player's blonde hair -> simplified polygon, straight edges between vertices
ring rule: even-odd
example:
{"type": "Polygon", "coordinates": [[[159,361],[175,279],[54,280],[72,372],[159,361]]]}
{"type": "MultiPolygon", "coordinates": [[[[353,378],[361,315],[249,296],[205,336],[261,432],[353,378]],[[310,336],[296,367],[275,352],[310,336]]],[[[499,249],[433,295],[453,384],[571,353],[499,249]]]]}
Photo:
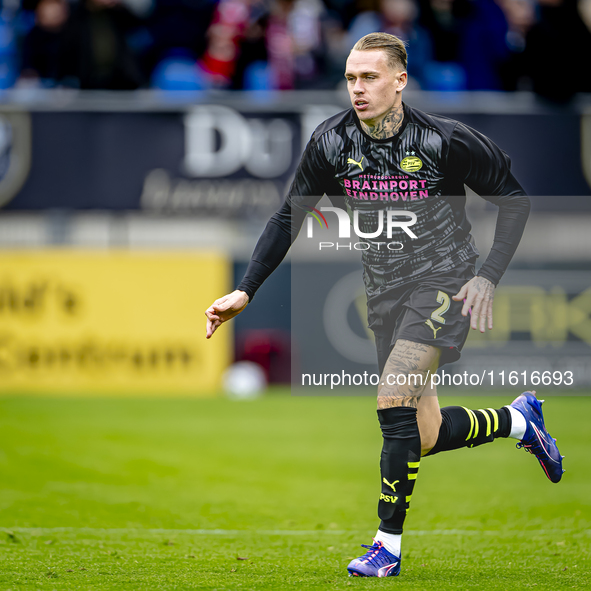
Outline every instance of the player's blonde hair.
{"type": "Polygon", "coordinates": [[[375,32],[367,35],[358,40],[353,47],[351,51],[355,50],[360,51],[381,50],[386,54],[389,66],[394,69],[401,69],[406,71],[407,67],[407,54],[405,44],[402,40],[395,36],[387,33],[379,32],[375,32]]]}

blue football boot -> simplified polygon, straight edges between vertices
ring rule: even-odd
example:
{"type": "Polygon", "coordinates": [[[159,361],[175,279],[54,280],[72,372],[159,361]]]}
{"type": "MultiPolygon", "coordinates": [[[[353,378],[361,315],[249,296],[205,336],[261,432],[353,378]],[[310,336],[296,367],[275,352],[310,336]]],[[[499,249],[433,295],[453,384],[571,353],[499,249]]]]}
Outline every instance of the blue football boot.
{"type": "Polygon", "coordinates": [[[543,400],[538,400],[533,392],[524,392],[512,402],[510,406],[516,409],[526,418],[526,429],[523,439],[516,444],[516,448],[523,448],[528,452],[534,455],[538,460],[548,478],[554,483],[558,483],[561,479],[563,474],[562,461],[563,457],[560,453],[556,444],[556,440],[551,437],[545,427],[542,409],[543,400]]]}
{"type": "Polygon", "coordinates": [[[401,562],[401,558],[395,556],[386,550],[382,543],[374,540],[374,544],[370,546],[366,545],[361,546],[368,549],[365,555],[351,561],[347,568],[349,576],[370,577],[380,577],[397,576],[400,572],[401,562]]]}

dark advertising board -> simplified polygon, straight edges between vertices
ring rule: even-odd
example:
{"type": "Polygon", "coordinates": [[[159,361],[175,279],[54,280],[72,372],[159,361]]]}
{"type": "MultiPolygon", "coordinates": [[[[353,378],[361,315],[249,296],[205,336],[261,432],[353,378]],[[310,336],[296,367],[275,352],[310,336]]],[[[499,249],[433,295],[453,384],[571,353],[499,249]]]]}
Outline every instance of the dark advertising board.
{"type": "MultiPolygon", "coordinates": [[[[279,206],[305,145],[314,129],[322,120],[347,107],[336,93],[332,104],[315,105],[312,98],[286,101],[277,99],[253,108],[239,103],[224,104],[224,98],[174,107],[134,110],[132,101],[126,108],[81,107],[45,108],[4,107],[0,111],[0,203],[5,210],[42,210],[47,208],[129,210],[140,210],[153,213],[209,215],[234,217],[265,216],[279,206]]],[[[466,111],[442,103],[440,111],[479,130],[493,139],[512,157],[514,171],[529,194],[536,195],[534,210],[589,209],[591,173],[591,117],[573,109],[493,110],[488,112],[466,111]]]]}

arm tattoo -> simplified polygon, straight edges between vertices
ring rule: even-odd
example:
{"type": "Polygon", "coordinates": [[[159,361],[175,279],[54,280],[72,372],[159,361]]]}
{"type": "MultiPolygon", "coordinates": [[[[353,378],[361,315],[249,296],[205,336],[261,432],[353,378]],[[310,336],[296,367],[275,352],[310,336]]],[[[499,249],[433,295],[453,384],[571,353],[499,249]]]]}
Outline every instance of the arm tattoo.
{"type": "Polygon", "coordinates": [[[434,373],[437,369],[441,350],[435,347],[405,340],[398,340],[386,363],[378,389],[378,408],[388,408],[396,406],[404,406],[416,408],[419,400],[427,384],[429,372],[434,373]],[[405,376],[405,379],[398,379],[398,376],[405,376]],[[390,376],[390,383],[387,382],[390,376]]]}
{"type": "Polygon", "coordinates": [[[378,123],[374,126],[369,125],[361,120],[361,125],[363,129],[367,134],[376,139],[385,139],[394,136],[400,130],[404,115],[402,103],[399,106],[395,107],[378,123]]]}

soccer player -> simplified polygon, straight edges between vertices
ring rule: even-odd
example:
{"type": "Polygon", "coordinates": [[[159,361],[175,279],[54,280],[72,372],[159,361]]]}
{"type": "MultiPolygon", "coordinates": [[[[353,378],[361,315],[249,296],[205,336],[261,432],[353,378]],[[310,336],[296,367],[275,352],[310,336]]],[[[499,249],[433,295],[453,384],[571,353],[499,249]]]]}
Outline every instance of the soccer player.
{"type": "Polygon", "coordinates": [[[505,271],[521,239],[530,208],[529,199],[510,171],[510,158],[488,138],[457,121],[419,111],[401,102],[407,81],[405,45],[395,36],[375,32],[357,41],[348,58],[345,72],[352,108],[327,119],[315,131],[303,155],[284,206],[270,219],[257,245],[244,278],[235,291],[217,300],[206,310],[208,339],[222,323],[239,314],[287,253],[308,212],[325,193],[336,204],[358,215],[360,229],[366,234],[375,229],[384,210],[408,210],[416,215],[412,238],[401,230],[395,237],[404,247],[396,252],[378,247],[385,237],[363,239],[370,247],[362,252],[369,324],[375,334],[381,380],[378,387],[377,410],[383,437],[381,460],[381,492],[378,503],[379,529],[366,554],[347,565],[350,576],[394,576],[400,574],[401,536],[422,456],[465,447],[472,447],[510,436],[536,457],[550,481],[558,482],[562,475],[562,457],[545,427],[541,407],[533,392],[525,392],[508,406],[474,410],[461,407],[439,408],[436,390],[425,377],[444,364],[458,360],[470,328],[482,331],[493,328],[492,306],[495,288],[505,271]],[[465,185],[499,207],[493,249],[475,275],[476,250],[465,211],[465,185]]]}

